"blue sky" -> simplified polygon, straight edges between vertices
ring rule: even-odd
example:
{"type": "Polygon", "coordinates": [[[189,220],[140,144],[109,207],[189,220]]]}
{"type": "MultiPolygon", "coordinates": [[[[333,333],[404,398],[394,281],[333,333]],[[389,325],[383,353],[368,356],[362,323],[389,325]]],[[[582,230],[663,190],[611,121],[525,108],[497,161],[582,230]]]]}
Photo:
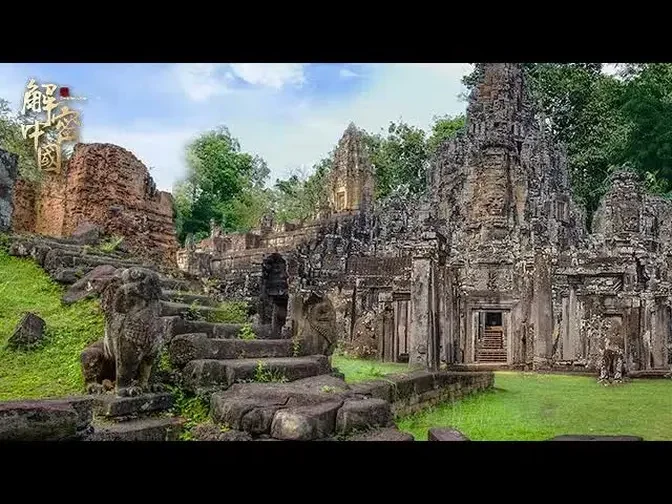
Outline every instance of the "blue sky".
{"type": "Polygon", "coordinates": [[[243,150],[264,157],[271,170],[271,180],[286,176],[294,170],[306,170],[332,149],[350,121],[374,133],[399,119],[427,130],[435,115],[462,113],[467,105],[457,97],[463,90],[459,79],[472,67],[468,64],[298,64],[294,63],[204,64],[51,64],[0,64],[0,97],[9,100],[14,109],[20,107],[22,94],[29,78],[70,87],[71,95],[87,97],[86,101],[75,103],[82,116],[81,140],[85,142],[103,142],[116,144],[130,150],[148,166],[160,189],[169,190],[185,174],[184,147],[198,134],[220,125],[226,125],[241,144],[243,150]]]}

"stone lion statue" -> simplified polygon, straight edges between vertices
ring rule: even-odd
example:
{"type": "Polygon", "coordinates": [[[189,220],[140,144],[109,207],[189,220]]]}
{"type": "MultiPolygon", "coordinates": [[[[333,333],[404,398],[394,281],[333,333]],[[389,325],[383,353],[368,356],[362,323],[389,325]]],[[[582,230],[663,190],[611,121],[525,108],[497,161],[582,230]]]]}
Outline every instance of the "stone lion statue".
{"type": "Polygon", "coordinates": [[[104,340],[102,339],[85,348],[81,353],[80,360],[87,393],[91,394],[100,393],[113,389],[115,378],[115,365],[113,357],[105,352],[104,340]]]}
{"type": "Polygon", "coordinates": [[[294,319],[296,326],[295,338],[300,341],[302,354],[314,355],[331,355],[335,349],[337,342],[336,311],[327,297],[314,292],[297,297],[295,301],[294,310],[294,319]]]}
{"type": "Polygon", "coordinates": [[[163,345],[163,327],[160,317],[160,303],[161,289],[158,276],[155,272],[142,268],[135,267],[118,271],[102,294],[101,305],[105,315],[104,353],[115,361],[116,379],[115,391],[117,396],[134,396],[148,391],[152,367],[163,345]]]}

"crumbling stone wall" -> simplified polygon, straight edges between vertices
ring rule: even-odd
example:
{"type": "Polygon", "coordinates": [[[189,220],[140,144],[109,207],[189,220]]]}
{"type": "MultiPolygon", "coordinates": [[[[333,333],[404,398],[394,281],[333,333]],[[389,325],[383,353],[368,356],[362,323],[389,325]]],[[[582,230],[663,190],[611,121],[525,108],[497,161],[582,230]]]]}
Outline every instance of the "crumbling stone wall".
{"type": "Polygon", "coordinates": [[[669,217],[672,210],[672,202],[646,194],[635,173],[628,170],[619,170],[612,175],[610,189],[602,200],[593,220],[593,233],[583,248],[565,253],[559,257],[555,280],[561,287],[555,292],[555,305],[560,307],[557,323],[562,342],[555,350],[554,359],[560,363],[584,366],[593,370],[599,366],[599,352],[607,340],[624,352],[627,370],[663,369],[670,365],[670,346],[671,294],[669,273],[670,237],[669,217]]]}
{"type": "Polygon", "coordinates": [[[14,196],[15,205],[20,211],[13,229],[17,232],[32,232],[58,237],[69,236],[81,222],[86,221],[99,225],[107,235],[123,235],[130,248],[138,254],[149,258],[174,263],[177,246],[173,218],[173,203],[171,194],[156,190],[154,182],[147,169],[130,151],[111,144],[77,144],[65,171],[61,174],[48,173],[38,188],[22,182],[14,196]],[[34,218],[30,216],[29,208],[34,208],[34,218]]]}
{"type": "Polygon", "coordinates": [[[36,205],[37,189],[34,184],[18,177],[14,186],[13,203],[12,229],[18,231],[33,231],[36,227],[36,205]]]}
{"type": "Polygon", "coordinates": [[[0,232],[4,232],[9,230],[12,222],[13,206],[13,196],[14,188],[17,176],[17,157],[16,155],[0,149],[0,232]]]}

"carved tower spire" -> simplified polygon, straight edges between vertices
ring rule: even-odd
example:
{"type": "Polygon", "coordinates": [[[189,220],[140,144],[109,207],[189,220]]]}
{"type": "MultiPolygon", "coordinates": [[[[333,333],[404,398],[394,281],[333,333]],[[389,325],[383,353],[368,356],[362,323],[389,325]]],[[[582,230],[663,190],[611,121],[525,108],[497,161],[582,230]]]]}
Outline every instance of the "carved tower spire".
{"type": "Polygon", "coordinates": [[[339,142],[334,155],[334,160],[330,176],[329,200],[332,207],[336,212],[359,210],[368,207],[373,200],[374,186],[374,173],[364,143],[363,133],[351,122],[339,142]]]}

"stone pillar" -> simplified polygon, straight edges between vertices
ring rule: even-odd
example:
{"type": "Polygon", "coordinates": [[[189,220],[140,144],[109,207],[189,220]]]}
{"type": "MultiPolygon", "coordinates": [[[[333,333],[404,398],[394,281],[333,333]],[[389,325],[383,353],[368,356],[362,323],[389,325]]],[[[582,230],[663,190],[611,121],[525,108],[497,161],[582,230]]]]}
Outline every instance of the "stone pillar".
{"type": "Polygon", "coordinates": [[[413,250],[411,286],[411,322],[410,333],[409,366],[421,365],[429,369],[438,369],[440,362],[440,337],[441,333],[439,308],[440,304],[438,300],[443,286],[437,285],[441,236],[431,231],[423,233],[420,243],[415,244],[413,250]]]}
{"type": "Polygon", "coordinates": [[[535,326],[534,355],[535,367],[543,367],[549,364],[552,357],[552,346],[553,314],[552,299],[551,276],[551,266],[545,254],[540,250],[536,255],[535,259],[534,278],[534,299],[533,318],[535,326]]]}
{"type": "Polygon", "coordinates": [[[0,149],[0,232],[8,232],[11,228],[13,208],[13,194],[14,186],[17,176],[17,167],[18,157],[14,154],[0,149]]]}

